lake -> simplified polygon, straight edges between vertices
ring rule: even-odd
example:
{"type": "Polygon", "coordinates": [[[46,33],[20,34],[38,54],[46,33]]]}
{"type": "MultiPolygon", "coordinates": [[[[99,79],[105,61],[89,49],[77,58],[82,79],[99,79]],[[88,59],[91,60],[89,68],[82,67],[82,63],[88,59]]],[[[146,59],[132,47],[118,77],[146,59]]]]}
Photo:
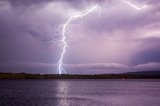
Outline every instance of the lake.
{"type": "Polygon", "coordinates": [[[49,80],[43,79],[45,80],[0,80],[0,106],[160,106],[160,80],[152,79],[140,79],[136,80],[132,79],[124,80],[113,80],[91,79],[70,79],[64,80],[66,79],[56,80],[49,80]]]}

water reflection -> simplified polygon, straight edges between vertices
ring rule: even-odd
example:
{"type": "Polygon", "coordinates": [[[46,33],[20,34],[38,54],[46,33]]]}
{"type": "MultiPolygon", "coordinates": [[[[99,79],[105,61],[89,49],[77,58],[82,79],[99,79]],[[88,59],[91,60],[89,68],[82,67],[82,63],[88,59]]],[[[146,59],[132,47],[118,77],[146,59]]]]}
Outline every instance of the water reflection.
{"type": "Polygon", "coordinates": [[[70,90],[69,85],[71,84],[67,81],[63,81],[59,80],[61,81],[57,81],[57,95],[56,95],[59,99],[60,97],[59,103],[58,104],[66,106],[70,106],[69,99],[68,101],[69,96],[68,98],[69,94],[69,88],[70,90]]]}

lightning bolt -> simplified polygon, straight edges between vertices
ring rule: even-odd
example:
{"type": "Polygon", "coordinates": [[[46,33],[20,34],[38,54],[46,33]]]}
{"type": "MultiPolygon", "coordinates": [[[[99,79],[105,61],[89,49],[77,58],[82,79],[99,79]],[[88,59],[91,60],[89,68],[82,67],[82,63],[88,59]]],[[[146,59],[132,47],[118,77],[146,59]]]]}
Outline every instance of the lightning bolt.
{"type": "Polygon", "coordinates": [[[122,0],[120,1],[126,4],[127,4],[137,10],[141,10],[147,7],[147,5],[143,5],[142,7],[139,7],[132,3],[128,1],[122,0]]]}
{"type": "Polygon", "coordinates": [[[62,33],[61,42],[63,45],[62,50],[62,54],[61,52],[60,58],[58,62],[58,69],[57,70],[59,74],[62,74],[62,72],[66,72],[65,71],[63,67],[63,60],[66,50],[67,45],[66,40],[66,34],[65,36],[66,32],[66,29],[70,22],[75,19],[79,18],[83,18],[84,17],[93,11],[97,9],[98,9],[99,5],[98,7],[98,4],[95,5],[87,11],[83,13],[80,13],[72,14],[69,19],[68,19],[64,25],[62,25],[62,33]]]}
{"type": "MultiPolygon", "coordinates": [[[[68,25],[69,25],[71,21],[76,19],[81,18],[81,22],[80,23],[82,22],[82,18],[89,14],[90,13],[97,9],[99,9],[99,16],[101,13],[101,9],[98,5],[97,3],[96,5],[95,5],[89,9],[88,10],[88,11],[82,13],[82,12],[74,14],[71,15],[69,19],[68,19],[64,25],[62,25],[62,30],[60,31],[61,33],[60,35],[62,36],[60,41],[57,40],[56,42],[62,42],[60,43],[64,46],[62,46],[62,50],[59,61],[58,62],[58,67],[57,72],[60,74],[62,74],[62,72],[66,73],[63,67],[63,61],[66,50],[67,45],[66,40],[66,29],[68,25]]],[[[137,10],[140,10],[145,8],[149,5],[145,5],[141,7],[139,7],[132,3],[128,1],[123,0],[119,0],[122,2],[132,7],[137,10]]]]}

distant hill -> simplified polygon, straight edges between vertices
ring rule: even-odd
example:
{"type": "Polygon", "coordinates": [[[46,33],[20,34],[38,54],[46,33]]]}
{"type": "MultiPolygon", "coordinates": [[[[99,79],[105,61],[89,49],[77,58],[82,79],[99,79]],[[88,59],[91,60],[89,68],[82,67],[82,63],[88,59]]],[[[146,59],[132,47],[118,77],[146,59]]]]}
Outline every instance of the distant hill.
{"type": "Polygon", "coordinates": [[[160,71],[140,71],[138,72],[132,72],[122,73],[120,74],[131,75],[160,75],[160,71]]]}
{"type": "Polygon", "coordinates": [[[65,74],[60,75],[58,74],[45,74],[43,75],[39,74],[35,74],[19,73],[0,73],[0,79],[160,79],[160,71],[142,71],[138,72],[131,72],[116,74],[105,74],[89,75],[81,75],[65,74]]]}

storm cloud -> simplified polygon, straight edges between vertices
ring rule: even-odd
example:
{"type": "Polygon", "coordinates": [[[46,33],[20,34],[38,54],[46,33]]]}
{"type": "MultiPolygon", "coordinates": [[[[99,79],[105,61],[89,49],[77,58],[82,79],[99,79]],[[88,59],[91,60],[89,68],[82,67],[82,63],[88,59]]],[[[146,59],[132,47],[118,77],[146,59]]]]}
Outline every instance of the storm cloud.
{"type": "MultiPolygon", "coordinates": [[[[78,27],[74,26],[81,21],[81,19],[77,19],[70,23],[67,29],[67,35],[66,35],[68,47],[66,50],[64,61],[64,67],[68,73],[101,73],[113,72],[119,72],[126,71],[139,70],[139,68],[147,70],[148,66],[143,64],[148,64],[153,62],[159,65],[160,59],[160,0],[130,0],[135,6],[141,7],[147,4],[147,8],[141,10],[137,10],[120,0],[92,0],[94,1],[86,0],[1,0],[0,3],[0,71],[10,71],[19,72],[50,73],[56,73],[56,65],[60,57],[61,47],[56,41],[61,39],[61,35],[56,29],[65,23],[71,14],[82,11],[85,12],[89,8],[98,2],[101,9],[101,14],[97,11],[93,12],[82,19],[83,21],[78,27]],[[74,28],[71,31],[70,28],[74,28]],[[94,69],[96,71],[90,71],[94,69]]],[[[160,70],[158,66],[157,70],[160,70]]]]}

